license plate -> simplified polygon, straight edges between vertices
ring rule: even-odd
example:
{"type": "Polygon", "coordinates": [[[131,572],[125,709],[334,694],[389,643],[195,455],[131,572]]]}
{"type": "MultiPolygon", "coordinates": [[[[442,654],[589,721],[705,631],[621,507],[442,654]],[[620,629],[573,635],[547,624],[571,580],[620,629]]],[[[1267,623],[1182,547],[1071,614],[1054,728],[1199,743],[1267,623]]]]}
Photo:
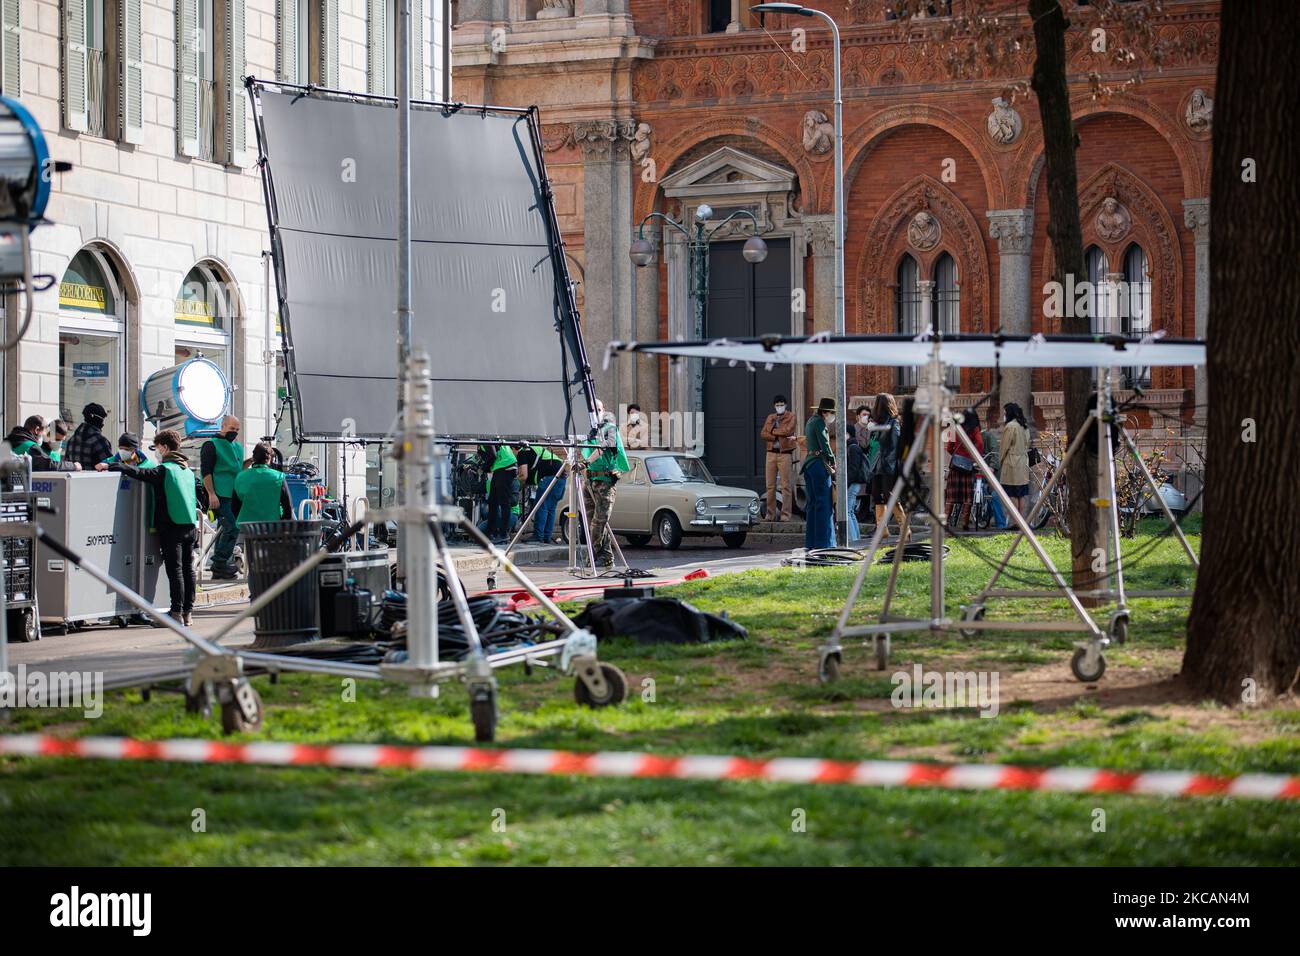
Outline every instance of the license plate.
{"type": "Polygon", "coordinates": [[[723,526],[723,533],[730,533],[735,532],[739,530],[739,526],[736,524],[727,524],[723,526]]]}

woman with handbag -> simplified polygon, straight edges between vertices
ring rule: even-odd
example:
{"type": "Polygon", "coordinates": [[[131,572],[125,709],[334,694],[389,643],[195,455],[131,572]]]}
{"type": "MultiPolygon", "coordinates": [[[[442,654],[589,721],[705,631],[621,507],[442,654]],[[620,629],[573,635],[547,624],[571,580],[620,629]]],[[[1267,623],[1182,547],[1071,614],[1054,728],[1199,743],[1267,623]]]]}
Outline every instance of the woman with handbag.
{"type": "Polygon", "coordinates": [[[1011,498],[1020,512],[1024,516],[1029,492],[1030,468],[1029,428],[1023,412],[1017,403],[1007,403],[1004,407],[1004,420],[999,443],[1001,460],[1000,479],[1007,496],[1011,498]]]}
{"type": "MultiPolygon", "coordinates": [[[[975,460],[969,455],[966,447],[955,435],[946,442],[945,449],[950,455],[949,471],[945,488],[945,495],[949,503],[949,528],[955,532],[960,522],[960,531],[970,531],[970,520],[974,497],[974,481],[976,474],[975,460]]],[[[963,414],[961,428],[970,439],[977,452],[983,455],[983,444],[978,417],[973,410],[967,409],[963,414]]]]}
{"type": "MultiPolygon", "coordinates": [[[[889,393],[881,393],[876,396],[866,429],[868,433],[874,435],[877,443],[877,450],[874,455],[869,450],[866,468],[870,482],[870,488],[877,524],[888,520],[886,508],[902,463],[899,459],[899,446],[901,442],[901,424],[899,410],[894,396],[889,393]]],[[[894,511],[899,527],[899,541],[905,543],[909,536],[907,516],[900,502],[895,505],[894,511]]]]}

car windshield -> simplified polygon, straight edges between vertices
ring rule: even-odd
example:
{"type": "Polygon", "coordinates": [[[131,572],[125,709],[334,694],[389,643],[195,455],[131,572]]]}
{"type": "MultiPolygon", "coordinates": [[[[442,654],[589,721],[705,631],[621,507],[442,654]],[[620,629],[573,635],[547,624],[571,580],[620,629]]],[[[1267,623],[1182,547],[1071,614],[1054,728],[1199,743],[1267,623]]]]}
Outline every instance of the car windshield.
{"type": "Polygon", "coordinates": [[[663,483],[697,481],[712,483],[713,479],[700,459],[689,456],[659,456],[646,459],[646,469],[652,483],[663,483]]]}

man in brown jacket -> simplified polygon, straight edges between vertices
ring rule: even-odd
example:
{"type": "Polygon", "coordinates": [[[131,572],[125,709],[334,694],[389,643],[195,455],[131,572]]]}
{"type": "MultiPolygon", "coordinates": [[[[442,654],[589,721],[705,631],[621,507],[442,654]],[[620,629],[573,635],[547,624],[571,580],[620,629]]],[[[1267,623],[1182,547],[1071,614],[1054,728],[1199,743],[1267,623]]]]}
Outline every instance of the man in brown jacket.
{"type": "Polygon", "coordinates": [[[795,491],[793,477],[793,456],[797,443],[795,436],[797,422],[794,414],[788,410],[788,402],[784,395],[776,395],[773,402],[774,411],[766,419],[759,436],[766,446],[766,514],[769,520],[777,520],[776,505],[776,479],[779,475],[782,491],[783,508],[779,520],[791,521],[795,491]]]}

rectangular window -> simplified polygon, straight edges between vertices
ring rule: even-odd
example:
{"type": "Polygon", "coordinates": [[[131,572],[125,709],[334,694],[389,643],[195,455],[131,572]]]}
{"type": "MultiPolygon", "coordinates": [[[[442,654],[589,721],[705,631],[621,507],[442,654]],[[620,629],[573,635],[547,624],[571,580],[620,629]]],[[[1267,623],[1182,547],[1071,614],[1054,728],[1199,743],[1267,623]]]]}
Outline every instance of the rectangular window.
{"type": "MultiPolygon", "coordinates": [[[[368,46],[367,83],[368,92],[388,96],[396,96],[396,0],[367,0],[367,42],[368,46]]],[[[411,53],[409,59],[411,81],[410,94],[412,99],[423,99],[426,95],[425,72],[426,20],[424,0],[410,0],[411,26],[410,35],[411,53]]]]}
{"type": "Polygon", "coordinates": [[[5,95],[17,97],[22,95],[21,82],[21,0],[0,0],[0,91],[5,95]]]}
{"type": "Polygon", "coordinates": [[[216,161],[217,123],[217,76],[214,13],[214,0],[196,0],[197,12],[197,25],[192,40],[194,44],[198,98],[198,149],[197,158],[209,161],[216,161]]]}
{"type": "Polygon", "coordinates": [[[104,430],[113,442],[126,423],[122,375],[122,336],[111,332],[101,333],[86,331],[62,321],[59,338],[59,418],[78,424],[82,419],[81,410],[89,403],[97,403],[109,410],[104,430]]]}
{"type": "Polygon", "coordinates": [[[106,80],[105,59],[105,0],[63,0],[62,88],[65,126],[70,130],[98,136],[105,135],[105,107],[109,86],[106,80]]]}
{"type": "Polygon", "coordinates": [[[732,0],[709,0],[709,32],[716,33],[725,31],[732,19],[732,0]]]}

